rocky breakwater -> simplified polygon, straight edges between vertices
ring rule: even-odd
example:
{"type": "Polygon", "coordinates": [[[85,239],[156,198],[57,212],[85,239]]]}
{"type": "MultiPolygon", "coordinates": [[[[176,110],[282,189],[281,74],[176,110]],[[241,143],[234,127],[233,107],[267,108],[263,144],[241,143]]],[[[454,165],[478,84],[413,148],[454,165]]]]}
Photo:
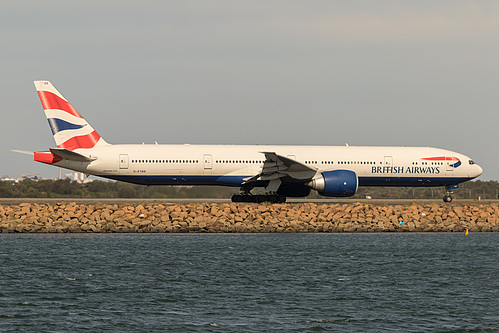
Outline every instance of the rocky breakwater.
{"type": "Polygon", "coordinates": [[[44,204],[24,203],[17,205],[0,205],[0,233],[182,233],[195,232],[290,233],[313,232],[462,232],[468,229],[473,232],[484,232],[499,231],[499,206],[495,204],[475,205],[437,204],[377,205],[356,203],[332,204],[297,203],[293,204],[257,204],[235,203],[213,204],[203,203],[181,204],[123,204],[119,205],[93,204],[79,204],[73,203],[44,204]]]}

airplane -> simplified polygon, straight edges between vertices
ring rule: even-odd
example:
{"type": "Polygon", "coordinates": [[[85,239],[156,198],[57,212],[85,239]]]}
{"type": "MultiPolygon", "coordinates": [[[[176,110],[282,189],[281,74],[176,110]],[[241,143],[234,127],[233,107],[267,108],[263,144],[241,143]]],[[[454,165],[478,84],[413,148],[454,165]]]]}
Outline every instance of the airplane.
{"type": "Polygon", "coordinates": [[[248,145],[139,144],[108,144],[49,81],[33,81],[58,148],[33,152],[35,161],[113,180],[146,185],[215,185],[239,187],[241,192],[232,196],[232,202],[262,202],[281,203],[286,201],[286,197],[307,197],[313,189],[323,196],[334,197],[348,197],[355,194],[359,186],[445,187],[444,203],[452,201],[451,192],[461,183],[475,178],[482,174],[482,168],[467,156],[449,150],[427,147],[328,146],[248,145]],[[252,189],[265,188],[265,195],[251,194],[252,189]]]}

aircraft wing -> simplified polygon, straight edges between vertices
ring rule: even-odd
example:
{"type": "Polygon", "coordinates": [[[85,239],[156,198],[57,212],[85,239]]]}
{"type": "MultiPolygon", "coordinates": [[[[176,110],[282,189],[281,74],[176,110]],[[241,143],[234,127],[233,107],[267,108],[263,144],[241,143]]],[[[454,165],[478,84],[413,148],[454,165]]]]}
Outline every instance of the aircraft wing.
{"type": "Polygon", "coordinates": [[[50,148],[51,153],[60,157],[60,158],[74,161],[83,162],[89,162],[94,160],[97,158],[91,158],[81,154],[62,148],[50,148]]]}
{"type": "Polygon", "coordinates": [[[267,191],[276,192],[284,178],[305,181],[312,179],[318,170],[314,168],[292,159],[275,153],[276,152],[262,152],[266,158],[261,173],[247,180],[246,183],[257,180],[268,181],[270,182],[266,189],[267,191]]]}

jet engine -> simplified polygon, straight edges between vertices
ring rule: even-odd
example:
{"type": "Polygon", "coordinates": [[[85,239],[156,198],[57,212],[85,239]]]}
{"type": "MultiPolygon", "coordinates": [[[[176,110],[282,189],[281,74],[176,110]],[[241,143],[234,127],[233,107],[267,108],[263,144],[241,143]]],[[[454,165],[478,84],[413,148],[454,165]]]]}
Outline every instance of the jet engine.
{"type": "Polygon", "coordinates": [[[332,171],[326,171],[319,174],[315,177],[312,180],[308,185],[313,189],[319,192],[319,195],[335,197],[346,197],[354,195],[356,193],[358,186],[358,179],[355,172],[348,170],[334,170],[332,171]]]}

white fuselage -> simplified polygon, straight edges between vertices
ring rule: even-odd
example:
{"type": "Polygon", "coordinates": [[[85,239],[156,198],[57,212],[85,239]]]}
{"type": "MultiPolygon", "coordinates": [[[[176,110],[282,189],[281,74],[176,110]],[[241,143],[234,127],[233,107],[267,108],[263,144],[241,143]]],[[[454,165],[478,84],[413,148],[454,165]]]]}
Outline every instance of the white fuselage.
{"type": "MultiPolygon", "coordinates": [[[[154,185],[213,185],[240,186],[249,178],[261,172],[265,159],[263,152],[270,151],[305,164],[319,173],[334,170],[349,170],[356,173],[360,186],[445,186],[454,185],[474,178],[482,174],[482,169],[467,156],[448,150],[426,147],[377,147],[345,146],[281,146],[259,145],[102,145],[89,149],[78,149],[74,151],[96,160],[89,162],[78,162],[64,159],[54,164],[59,166],[93,175],[139,184],[154,185]]],[[[265,186],[265,182],[261,182],[260,186],[265,186]]]]}

